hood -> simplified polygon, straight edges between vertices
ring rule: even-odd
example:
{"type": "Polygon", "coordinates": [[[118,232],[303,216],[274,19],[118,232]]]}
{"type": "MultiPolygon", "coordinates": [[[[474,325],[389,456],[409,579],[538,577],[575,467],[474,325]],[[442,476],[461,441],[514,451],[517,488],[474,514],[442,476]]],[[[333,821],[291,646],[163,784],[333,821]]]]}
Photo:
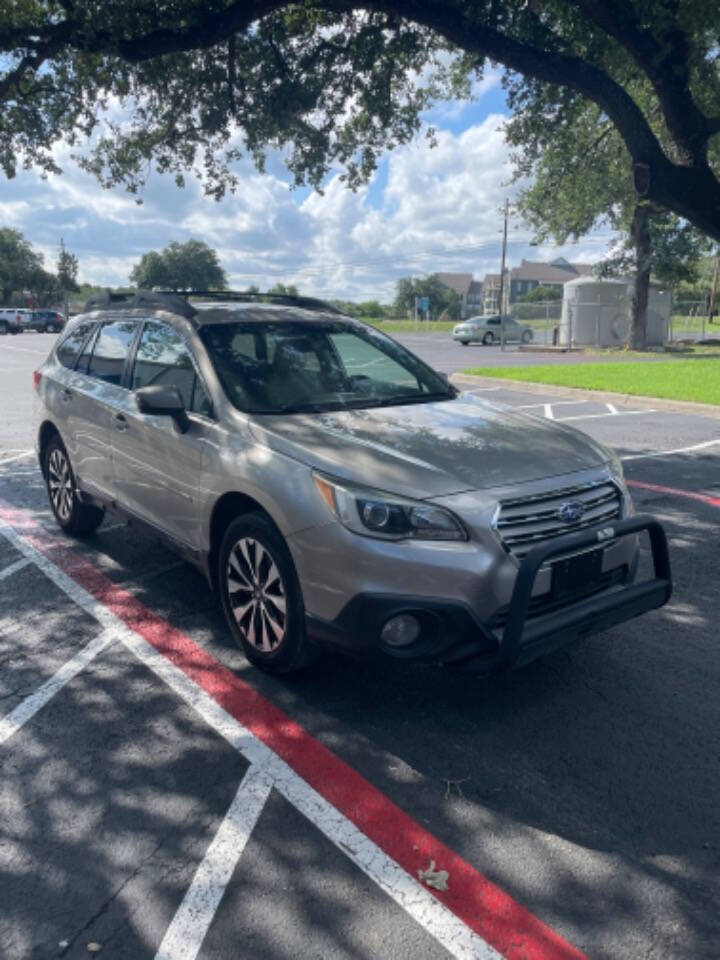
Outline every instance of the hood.
{"type": "Polygon", "coordinates": [[[422,499],[443,496],[464,491],[514,484],[589,469],[607,462],[609,454],[588,436],[554,422],[538,419],[464,393],[453,400],[423,404],[312,414],[265,416],[253,418],[250,428],[259,442],[336,477],[393,493],[422,499]]]}

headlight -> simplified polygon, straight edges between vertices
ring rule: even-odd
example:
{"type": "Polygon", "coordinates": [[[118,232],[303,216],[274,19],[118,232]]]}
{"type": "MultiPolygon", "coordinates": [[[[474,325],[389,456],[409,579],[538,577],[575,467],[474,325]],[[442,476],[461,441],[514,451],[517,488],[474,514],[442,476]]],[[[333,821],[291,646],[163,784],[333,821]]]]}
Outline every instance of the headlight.
{"type": "Polygon", "coordinates": [[[459,520],[451,513],[443,508],[420,501],[408,500],[370,489],[354,487],[331,480],[319,474],[313,474],[315,483],[325,503],[338,520],[349,530],[362,535],[391,540],[414,539],[448,541],[468,540],[467,535],[459,520]]]}

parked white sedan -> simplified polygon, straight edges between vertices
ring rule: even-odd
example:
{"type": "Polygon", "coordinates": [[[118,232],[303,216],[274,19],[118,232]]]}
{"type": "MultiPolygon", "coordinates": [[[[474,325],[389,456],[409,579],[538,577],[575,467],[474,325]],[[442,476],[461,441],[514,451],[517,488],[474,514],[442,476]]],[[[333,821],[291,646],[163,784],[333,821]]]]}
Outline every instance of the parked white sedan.
{"type": "MultiPolygon", "coordinates": [[[[472,342],[480,342],[486,345],[490,345],[496,342],[501,342],[502,334],[502,319],[499,314],[492,315],[471,317],[455,326],[453,330],[453,339],[463,345],[467,345],[472,342]]],[[[533,338],[533,330],[528,326],[519,324],[511,316],[505,315],[505,341],[519,341],[523,343],[530,343],[533,338]]]]}

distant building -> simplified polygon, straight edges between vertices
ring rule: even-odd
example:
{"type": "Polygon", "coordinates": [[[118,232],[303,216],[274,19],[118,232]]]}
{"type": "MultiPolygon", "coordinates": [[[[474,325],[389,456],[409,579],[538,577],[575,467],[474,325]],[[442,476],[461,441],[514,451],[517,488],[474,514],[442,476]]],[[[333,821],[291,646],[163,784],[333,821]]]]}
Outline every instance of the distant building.
{"type": "MultiPolygon", "coordinates": [[[[571,263],[561,257],[547,263],[522,259],[520,266],[506,271],[504,300],[510,304],[517,302],[522,296],[539,286],[549,287],[560,292],[568,281],[592,275],[593,266],[589,264],[571,263]]],[[[484,294],[484,309],[487,314],[499,310],[500,274],[497,274],[487,274],[483,282],[484,294]]]]}
{"type": "Polygon", "coordinates": [[[483,286],[482,282],[474,280],[472,274],[466,273],[438,273],[437,277],[443,285],[456,292],[461,302],[461,313],[462,317],[482,312],[483,304],[483,286]]]}
{"type": "Polygon", "coordinates": [[[483,282],[473,280],[469,285],[466,299],[467,315],[473,315],[478,314],[483,312],[483,282]]]}

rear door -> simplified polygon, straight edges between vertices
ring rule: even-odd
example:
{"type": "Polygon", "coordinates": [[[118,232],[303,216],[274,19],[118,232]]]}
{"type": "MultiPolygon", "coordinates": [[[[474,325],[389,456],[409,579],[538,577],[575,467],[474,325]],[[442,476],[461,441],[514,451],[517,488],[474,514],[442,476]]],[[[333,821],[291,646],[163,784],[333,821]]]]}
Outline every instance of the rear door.
{"type": "Polygon", "coordinates": [[[138,340],[128,380],[129,391],[123,397],[123,422],[115,424],[112,433],[116,483],[118,502],[183,545],[193,548],[201,541],[198,495],[207,444],[217,444],[217,430],[208,393],[197,370],[191,350],[182,335],[169,324],[149,319],[144,325],[138,340]],[[190,423],[188,431],[182,434],[171,417],[145,414],[138,410],[133,391],[148,385],[175,385],[182,396],[190,423]]]}
{"type": "Polygon", "coordinates": [[[106,499],[114,499],[114,477],[112,457],[111,431],[125,406],[127,390],[124,384],[126,364],[130,348],[138,329],[138,321],[131,319],[117,319],[102,323],[85,347],[67,387],[67,404],[72,408],[71,421],[75,450],[73,461],[75,473],[81,487],[106,499]]]}

